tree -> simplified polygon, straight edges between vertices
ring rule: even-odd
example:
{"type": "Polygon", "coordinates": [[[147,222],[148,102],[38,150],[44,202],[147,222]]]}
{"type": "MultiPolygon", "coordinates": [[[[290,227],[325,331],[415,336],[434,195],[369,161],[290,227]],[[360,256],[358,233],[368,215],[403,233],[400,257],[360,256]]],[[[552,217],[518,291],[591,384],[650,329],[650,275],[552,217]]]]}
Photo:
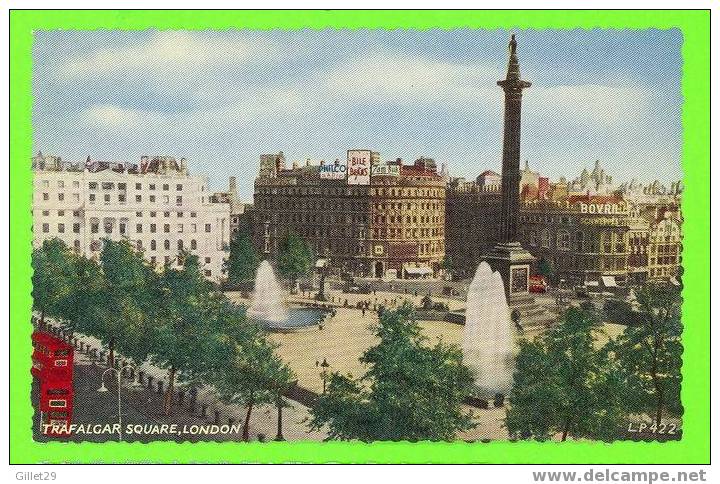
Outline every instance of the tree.
{"type": "Polygon", "coordinates": [[[145,262],[142,255],[127,240],[115,241],[103,238],[103,248],[100,255],[100,260],[105,282],[100,292],[91,298],[98,303],[89,319],[85,321],[85,331],[101,340],[109,349],[108,363],[112,368],[116,349],[126,354],[133,353],[138,361],[145,358],[140,349],[149,350],[152,334],[147,331],[152,328],[148,315],[151,307],[161,299],[155,291],[157,286],[153,282],[153,271],[145,262]]]}
{"type": "Polygon", "coordinates": [[[248,234],[239,234],[231,241],[229,249],[230,253],[225,265],[228,276],[228,280],[231,284],[235,284],[253,279],[259,265],[260,260],[248,234]]]}
{"type": "Polygon", "coordinates": [[[311,428],[316,430],[328,425],[330,439],[371,441],[382,440],[453,440],[458,432],[473,428],[472,415],[464,413],[461,408],[462,401],[472,390],[473,374],[462,362],[462,352],[457,346],[445,344],[441,341],[429,347],[414,317],[412,306],[405,304],[396,310],[384,310],[374,331],[380,342],[366,351],[359,360],[368,366],[368,371],[359,379],[334,373],[330,377],[326,393],[320,395],[312,411],[311,428]]]}
{"type": "Polygon", "coordinates": [[[67,299],[74,289],[75,285],[73,278],[73,255],[61,239],[53,238],[43,242],[42,246],[33,250],[31,263],[33,268],[32,285],[33,308],[40,312],[40,328],[45,327],[45,315],[60,317],[67,299]]]}
{"type": "Polygon", "coordinates": [[[507,412],[506,425],[511,436],[515,438],[546,440],[559,433],[563,442],[570,436],[577,438],[611,439],[616,435],[619,416],[618,399],[622,388],[618,386],[618,378],[606,351],[596,351],[594,347],[598,331],[597,320],[591,312],[570,307],[558,325],[533,341],[521,341],[514,376],[514,383],[509,397],[510,407],[507,412]]]}
{"type": "Polygon", "coordinates": [[[289,232],[281,242],[277,259],[277,268],[279,273],[290,280],[294,291],[299,278],[309,273],[312,267],[314,259],[313,253],[309,245],[298,235],[293,232],[289,232]]]}
{"type": "Polygon", "coordinates": [[[681,415],[683,410],[680,398],[682,355],[681,335],[682,331],[681,314],[682,297],[679,289],[669,284],[647,284],[637,292],[637,300],[640,310],[628,315],[626,319],[635,321],[636,325],[626,327],[625,331],[611,343],[611,349],[617,359],[628,386],[626,403],[630,411],[639,412],[646,412],[654,416],[656,425],[660,425],[665,410],[676,415],[681,415]]]}
{"type": "Polygon", "coordinates": [[[273,383],[271,379],[272,371],[277,361],[273,353],[275,346],[268,341],[258,326],[247,321],[244,317],[240,318],[236,317],[236,324],[227,326],[227,332],[231,342],[231,356],[226,365],[218,369],[215,381],[215,385],[222,401],[228,404],[240,404],[246,407],[246,412],[243,428],[243,440],[249,441],[249,424],[253,409],[258,405],[277,402],[277,392],[273,392],[273,383]]]}
{"type": "Polygon", "coordinates": [[[225,302],[221,294],[213,292],[212,286],[204,277],[200,269],[198,257],[187,253],[183,253],[179,255],[183,263],[182,268],[173,268],[167,263],[159,280],[162,295],[158,300],[154,314],[157,327],[155,343],[152,350],[152,361],[160,367],[168,370],[168,383],[163,402],[163,413],[168,416],[171,411],[175,384],[179,370],[183,379],[187,381],[198,379],[208,371],[212,369],[208,362],[222,352],[222,340],[217,337],[221,333],[220,314],[225,309],[225,302]]]}
{"type": "Polygon", "coordinates": [[[538,262],[538,273],[544,277],[549,281],[550,281],[554,274],[554,270],[550,262],[546,258],[541,258],[538,262]]]}

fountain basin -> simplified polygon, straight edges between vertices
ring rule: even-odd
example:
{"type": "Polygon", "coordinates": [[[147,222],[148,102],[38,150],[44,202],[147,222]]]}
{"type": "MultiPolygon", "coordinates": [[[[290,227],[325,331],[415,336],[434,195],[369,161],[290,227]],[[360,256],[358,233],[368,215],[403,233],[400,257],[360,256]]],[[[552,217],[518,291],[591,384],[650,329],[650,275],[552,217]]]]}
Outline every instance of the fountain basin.
{"type": "Polygon", "coordinates": [[[328,312],[324,309],[299,307],[291,307],[286,309],[286,317],[281,320],[274,320],[264,319],[254,316],[249,316],[256,321],[266,329],[272,332],[295,332],[314,329],[324,320],[328,312]]]}

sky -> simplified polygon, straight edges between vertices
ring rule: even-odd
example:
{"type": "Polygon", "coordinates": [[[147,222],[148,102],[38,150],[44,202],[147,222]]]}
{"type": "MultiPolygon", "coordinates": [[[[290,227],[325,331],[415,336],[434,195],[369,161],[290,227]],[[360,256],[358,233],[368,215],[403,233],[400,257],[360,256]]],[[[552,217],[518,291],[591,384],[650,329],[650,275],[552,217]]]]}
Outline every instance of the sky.
{"type": "MultiPolygon", "coordinates": [[[[33,122],[35,151],[61,156],[66,161],[84,161],[88,155],[97,160],[137,162],[141,155],[168,155],[187,158],[191,172],[208,176],[212,190],[226,189],[229,175],[237,176],[240,198],[250,202],[260,154],[283,151],[288,161],[343,159],[350,148],[378,150],[384,160],[402,158],[408,163],[423,155],[447,164],[451,175],[474,178],[485,169],[500,170],[502,151],[503,93],[496,81],[505,77],[509,31],[457,30],[143,31],[36,31],[33,52],[33,122]]],[[[665,183],[681,179],[681,34],[679,30],[517,30],[516,34],[522,78],[533,83],[523,94],[521,159],[545,176],[574,178],[598,159],[615,181],[659,179],[665,183]]]]}

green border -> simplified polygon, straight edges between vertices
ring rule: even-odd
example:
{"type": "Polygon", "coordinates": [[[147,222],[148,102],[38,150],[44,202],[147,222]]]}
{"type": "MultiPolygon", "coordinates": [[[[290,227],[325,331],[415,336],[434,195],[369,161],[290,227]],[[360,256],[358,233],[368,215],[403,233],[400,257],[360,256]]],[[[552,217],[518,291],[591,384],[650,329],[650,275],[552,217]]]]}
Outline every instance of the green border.
{"type": "Polygon", "coordinates": [[[10,427],[10,463],[57,463],[148,462],[207,463],[274,462],[473,463],[710,463],[710,352],[709,260],[710,38],[710,11],[280,11],[47,11],[17,10],[10,13],[10,227],[11,320],[10,343],[11,418],[10,427]],[[28,403],[31,381],[29,364],[31,353],[29,320],[31,307],[31,224],[32,176],[29,160],[32,148],[31,113],[31,50],[34,30],[70,29],[77,30],[112,29],[134,30],[145,29],[320,29],[324,28],[425,29],[433,28],[534,29],[608,28],[613,29],[679,28],[684,35],[683,108],[683,163],[686,189],[683,202],[685,222],[683,260],[685,268],[683,399],[685,408],[684,437],[680,442],[654,443],[619,442],[611,444],[585,442],[549,443],[523,442],[462,443],[312,443],[185,443],[157,442],[149,444],[114,443],[94,444],[34,443],[31,430],[32,408],[28,403]]]}

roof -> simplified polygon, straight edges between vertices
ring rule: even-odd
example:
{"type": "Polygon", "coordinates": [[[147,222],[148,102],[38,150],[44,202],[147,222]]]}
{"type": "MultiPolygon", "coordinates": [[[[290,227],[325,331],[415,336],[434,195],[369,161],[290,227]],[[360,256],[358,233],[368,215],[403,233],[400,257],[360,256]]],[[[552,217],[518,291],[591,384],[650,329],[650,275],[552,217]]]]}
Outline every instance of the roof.
{"type": "Polygon", "coordinates": [[[495,172],[492,170],[486,170],[480,174],[481,178],[483,176],[499,176],[501,175],[496,172],[495,172]]]}

